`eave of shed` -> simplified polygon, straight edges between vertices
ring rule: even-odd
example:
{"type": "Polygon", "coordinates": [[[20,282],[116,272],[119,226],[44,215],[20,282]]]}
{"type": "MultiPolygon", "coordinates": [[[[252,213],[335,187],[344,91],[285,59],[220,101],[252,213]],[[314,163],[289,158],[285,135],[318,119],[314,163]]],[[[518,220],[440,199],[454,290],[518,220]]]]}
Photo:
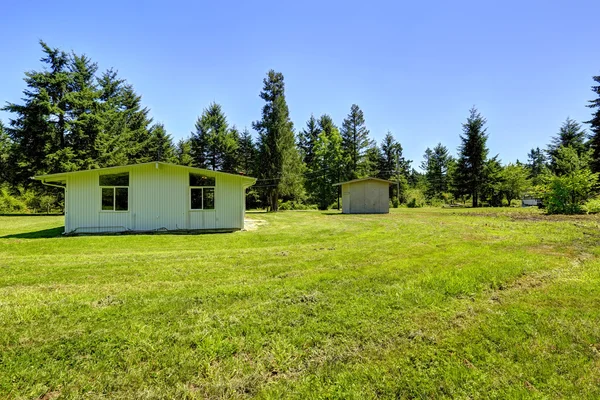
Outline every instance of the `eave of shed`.
{"type": "Polygon", "coordinates": [[[45,182],[65,182],[67,177],[68,176],[86,173],[93,171],[107,171],[126,168],[133,168],[145,165],[154,164],[171,166],[179,168],[183,168],[192,171],[206,173],[217,175],[223,175],[242,178],[244,188],[245,187],[249,187],[255,184],[256,178],[235,174],[192,167],[162,162],[147,162],[149,163],[131,164],[127,165],[92,169],[69,172],[41,175],[39,175],[32,178],[38,180],[45,182]]]}
{"type": "Polygon", "coordinates": [[[364,178],[356,179],[352,180],[333,184],[333,186],[337,186],[346,184],[350,184],[359,182],[368,181],[375,181],[382,182],[390,184],[396,184],[396,182],[391,181],[383,179],[371,177],[368,177],[364,178]]]}

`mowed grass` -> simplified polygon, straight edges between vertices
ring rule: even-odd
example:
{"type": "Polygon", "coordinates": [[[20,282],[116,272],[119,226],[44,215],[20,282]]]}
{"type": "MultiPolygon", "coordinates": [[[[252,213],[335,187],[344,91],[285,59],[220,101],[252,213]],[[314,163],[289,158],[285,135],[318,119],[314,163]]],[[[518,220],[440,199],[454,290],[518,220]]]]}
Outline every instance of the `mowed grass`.
{"type": "Polygon", "coordinates": [[[547,217],[534,210],[504,210],[398,209],[387,215],[346,215],[316,212],[247,213],[259,223],[256,230],[229,234],[56,237],[63,222],[61,217],[0,217],[0,398],[295,398],[300,399],[441,398],[600,398],[600,219],[593,217],[547,217]]]}

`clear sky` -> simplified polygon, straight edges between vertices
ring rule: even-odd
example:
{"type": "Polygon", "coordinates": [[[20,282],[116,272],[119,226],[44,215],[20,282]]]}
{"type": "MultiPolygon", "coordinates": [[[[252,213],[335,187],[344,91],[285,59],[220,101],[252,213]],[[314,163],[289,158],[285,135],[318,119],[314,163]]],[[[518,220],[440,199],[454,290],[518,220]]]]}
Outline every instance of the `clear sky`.
{"type": "MultiPolygon", "coordinates": [[[[200,112],[213,100],[221,104],[230,122],[243,129],[259,118],[263,101],[258,97],[266,71],[272,68],[285,74],[287,101],[297,132],[311,115],[330,114],[339,126],[354,102],[362,108],[372,137],[379,141],[389,129],[403,145],[405,154],[418,167],[425,149],[440,142],[456,153],[462,124],[474,104],[488,120],[490,154],[499,154],[503,162],[525,160],[530,147],[545,147],[567,116],[582,122],[589,119],[592,112],[584,105],[594,96],[590,90],[593,75],[600,75],[600,1],[592,0],[375,1],[148,1],[135,5],[125,1],[3,1],[0,28],[0,102],[18,102],[24,88],[23,71],[41,68],[39,38],[51,46],[86,54],[99,64],[101,70],[113,67],[141,93],[155,120],[163,123],[175,139],[189,135],[200,112]]],[[[7,123],[8,115],[0,112],[0,119],[7,123]]]]}

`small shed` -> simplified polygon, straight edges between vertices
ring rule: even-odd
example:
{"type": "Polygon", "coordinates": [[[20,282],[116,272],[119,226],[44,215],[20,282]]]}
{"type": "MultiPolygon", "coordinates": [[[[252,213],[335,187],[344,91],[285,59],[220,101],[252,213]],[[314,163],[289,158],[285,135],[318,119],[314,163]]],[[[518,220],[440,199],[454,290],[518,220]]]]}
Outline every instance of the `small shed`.
{"type": "Polygon", "coordinates": [[[227,231],[244,229],[245,201],[245,189],[255,184],[256,178],[160,162],[151,162],[139,164],[36,176],[43,184],[60,187],[65,190],[65,233],[98,233],[102,232],[194,230],[227,231]]]}
{"type": "Polygon", "coordinates": [[[357,179],[345,182],[334,184],[334,186],[341,186],[342,190],[342,207],[343,213],[350,214],[366,214],[389,213],[389,186],[395,182],[377,178],[367,177],[368,178],[357,179]]]}

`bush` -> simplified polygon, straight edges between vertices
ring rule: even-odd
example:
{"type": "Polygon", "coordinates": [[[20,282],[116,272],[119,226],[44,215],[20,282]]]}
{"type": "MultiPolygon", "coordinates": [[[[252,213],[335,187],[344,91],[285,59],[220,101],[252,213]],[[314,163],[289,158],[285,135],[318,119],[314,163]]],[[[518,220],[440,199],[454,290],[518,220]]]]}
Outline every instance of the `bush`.
{"type": "Polygon", "coordinates": [[[594,198],[596,199],[591,199],[586,202],[582,207],[583,211],[589,214],[595,214],[600,213],[600,198],[594,198]]]}
{"type": "Polygon", "coordinates": [[[315,210],[317,209],[316,205],[308,205],[295,201],[281,201],[278,208],[281,211],[302,210],[315,210]]]}
{"type": "Polygon", "coordinates": [[[422,191],[418,189],[411,189],[407,191],[406,195],[407,203],[407,207],[412,208],[423,207],[425,204],[426,200],[424,195],[422,191]]]}
{"type": "Polygon", "coordinates": [[[27,211],[27,206],[25,202],[19,198],[11,194],[8,187],[4,186],[0,188],[0,213],[19,213],[27,211]]]}

